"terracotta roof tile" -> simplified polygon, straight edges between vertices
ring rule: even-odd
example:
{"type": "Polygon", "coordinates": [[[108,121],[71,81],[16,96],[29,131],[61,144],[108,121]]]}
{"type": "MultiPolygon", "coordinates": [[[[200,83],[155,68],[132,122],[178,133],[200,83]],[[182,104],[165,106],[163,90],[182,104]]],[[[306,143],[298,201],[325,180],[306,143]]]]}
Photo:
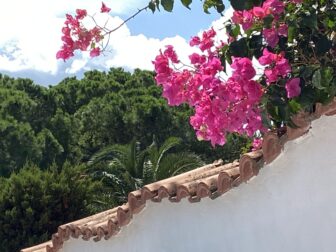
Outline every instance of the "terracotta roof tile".
{"type": "Polygon", "coordinates": [[[229,164],[225,164],[220,160],[191,171],[163,180],[147,185],[139,190],[129,193],[127,203],[121,206],[67,224],[61,225],[53,236],[51,241],[29,248],[21,250],[24,252],[46,252],[57,251],[62,247],[63,243],[71,237],[76,238],[80,237],[85,240],[92,239],[97,242],[103,238],[108,239],[119,232],[122,227],[129,224],[134,215],[140,212],[145,206],[147,201],[160,202],[163,198],[167,198],[172,202],[178,202],[185,197],[191,202],[198,202],[205,197],[209,197],[213,199],[223,194],[243,182],[247,181],[258,174],[260,168],[266,163],[270,163],[280,154],[285,142],[295,139],[308,132],[312,121],[323,115],[332,115],[336,114],[336,98],[334,101],[327,105],[316,104],[315,112],[310,114],[306,113],[300,113],[291,119],[299,127],[295,128],[284,128],[276,132],[270,132],[265,135],[262,146],[262,150],[252,152],[242,155],[239,161],[235,161],[229,164]]]}
{"type": "Polygon", "coordinates": [[[27,248],[20,251],[24,252],[45,252],[47,251],[47,247],[52,247],[52,242],[50,241],[43,243],[30,248],[27,248]]]}

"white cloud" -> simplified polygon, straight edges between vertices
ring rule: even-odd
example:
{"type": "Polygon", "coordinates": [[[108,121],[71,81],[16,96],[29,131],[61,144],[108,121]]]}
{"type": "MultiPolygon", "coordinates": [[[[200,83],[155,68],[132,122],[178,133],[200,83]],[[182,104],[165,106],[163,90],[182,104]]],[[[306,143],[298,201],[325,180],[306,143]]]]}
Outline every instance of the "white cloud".
{"type": "Polygon", "coordinates": [[[65,70],[65,72],[70,74],[74,74],[78,72],[85,67],[88,61],[85,59],[74,59],[70,67],[65,70]]]}
{"type": "MultiPolygon", "coordinates": [[[[65,13],[73,13],[76,8],[83,8],[87,9],[89,13],[99,12],[101,1],[93,0],[74,0],[70,1],[66,0],[49,1],[45,0],[12,0],[2,4],[0,11],[0,35],[0,70],[10,71],[12,72],[31,69],[56,75],[62,62],[56,60],[55,55],[61,45],[61,29],[63,25],[65,13]]],[[[147,3],[147,0],[114,0],[110,4],[106,0],[106,4],[112,8],[111,15],[130,13],[147,3]]]]}

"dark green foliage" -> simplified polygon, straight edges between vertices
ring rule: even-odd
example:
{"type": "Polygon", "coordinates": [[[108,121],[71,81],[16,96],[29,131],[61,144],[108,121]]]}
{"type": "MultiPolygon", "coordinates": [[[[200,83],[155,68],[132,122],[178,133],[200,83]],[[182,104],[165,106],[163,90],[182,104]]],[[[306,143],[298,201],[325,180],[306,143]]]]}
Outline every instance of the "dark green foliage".
{"type": "MultiPolygon", "coordinates": [[[[186,106],[170,108],[161,96],[161,89],[154,84],[153,73],[148,71],[135,70],[133,74],[123,71],[120,67],[107,72],[91,71],[85,73],[85,77],[81,81],[74,78],[68,78],[64,80],[57,86],[46,88],[36,85],[27,79],[13,79],[6,76],[0,76],[0,133],[2,140],[0,144],[0,175],[9,176],[12,171],[18,170],[28,161],[35,163],[41,168],[45,169],[55,162],[60,167],[66,160],[73,164],[80,162],[86,162],[91,155],[105,146],[116,144],[127,144],[133,139],[137,139],[145,146],[149,146],[155,134],[159,145],[171,136],[180,137],[183,141],[182,148],[195,152],[208,162],[223,156],[215,154],[209,143],[200,143],[196,140],[195,135],[189,124],[189,117],[193,112],[186,106]]],[[[232,147],[240,151],[242,146],[232,147]]],[[[222,149],[219,146],[215,153],[222,149]]]]}
{"type": "Polygon", "coordinates": [[[171,12],[173,10],[174,0],[161,0],[161,4],[163,7],[165,11],[171,12]]]}
{"type": "Polygon", "coordinates": [[[17,174],[13,173],[8,179],[0,179],[1,184],[0,191],[0,251],[5,252],[17,251],[22,248],[42,242],[50,238],[52,233],[56,231],[58,226],[64,223],[92,214],[93,205],[100,189],[100,184],[83,175],[83,167],[79,166],[72,166],[65,164],[60,172],[55,169],[43,171],[32,165],[28,165],[17,174]]]}
{"type": "Polygon", "coordinates": [[[210,8],[214,8],[218,13],[222,14],[222,13],[225,9],[225,5],[224,5],[222,0],[204,0],[203,4],[203,8],[204,12],[208,14],[210,13],[209,10],[210,8]]]}
{"type": "Polygon", "coordinates": [[[9,117],[8,119],[4,119],[0,120],[0,176],[9,176],[12,172],[17,171],[28,161],[31,161],[37,163],[41,162],[42,154],[38,139],[35,134],[29,123],[23,122],[19,122],[14,119],[9,117]]]}
{"type": "Polygon", "coordinates": [[[182,4],[189,9],[191,8],[189,7],[192,2],[192,0],[181,0],[182,4]]]}

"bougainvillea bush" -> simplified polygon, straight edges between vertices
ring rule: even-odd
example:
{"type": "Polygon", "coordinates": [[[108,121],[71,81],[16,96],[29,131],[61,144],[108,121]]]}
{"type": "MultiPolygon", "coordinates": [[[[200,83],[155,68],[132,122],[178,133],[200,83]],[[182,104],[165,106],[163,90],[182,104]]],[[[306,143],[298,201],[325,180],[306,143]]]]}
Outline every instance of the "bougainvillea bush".
{"type": "MultiPolygon", "coordinates": [[[[231,5],[234,9],[232,17],[222,25],[226,30],[226,36],[219,36],[212,27],[198,36],[192,37],[189,44],[197,49],[193,54],[189,55],[189,62],[181,62],[172,45],[168,45],[161,50],[153,62],[155,68],[157,84],[162,86],[164,96],[170,105],[175,106],[185,103],[194,108],[194,115],[189,119],[199,139],[211,141],[212,145],[224,145],[227,134],[234,133],[246,135],[256,139],[256,145],[260,144],[260,136],[268,130],[288,125],[294,127],[291,117],[300,110],[312,111],[316,102],[327,103],[333,99],[336,93],[336,3],[332,0],[265,0],[232,0],[231,5]],[[257,75],[256,65],[262,66],[261,73],[257,75]],[[225,71],[230,75],[224,78],[225,71]]],[[[58,58],[66,59],[72,56],[75,49],[90,50],[91,56],[98,56],[102,48],[96,45],[102,38],[112,32],[96,27],[89,30],[82,26],[80,21],[84,14],[83,10],[77,10],[77,16],[73,18],[68,16],[63,33],[64,46],[57,54],[58,58]]],[[[156,11],[161,7],[170,12],[173,8],[174,0],[151,1],[146,8],[156,11]]],[[[205,13],[213,6],[220,14],[225,10],[222,0],[204,0],[203,4],[205,13]]],[[[192,1],[180,0],[188,8],[192,1]]],[[[107,7],[103,4],[101,12],[106,12],[107,7]]]]}

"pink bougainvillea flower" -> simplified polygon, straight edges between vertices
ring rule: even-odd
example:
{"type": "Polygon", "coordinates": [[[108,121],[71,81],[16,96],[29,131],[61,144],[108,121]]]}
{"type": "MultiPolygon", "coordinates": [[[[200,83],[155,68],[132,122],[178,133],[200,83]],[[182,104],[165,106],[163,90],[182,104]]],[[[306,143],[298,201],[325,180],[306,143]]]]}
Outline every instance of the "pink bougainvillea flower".
{"type": "Polygon", "coordinates": [[[199,45],[201,41],[199,37],[198,36],[194,36],[194,38],[193,36],[189,43],[190,46],[194,46],[199,45]]]}
{"type": "Polygon", "coordinates": [[[253,24],[253,15],[251,11],[248,11],[244,10],[243,13],[243,20],[242,27],[244,31],[245,31],[251,28],[253,24]]]}
{"type": "Polygon", "coordinates": [[[244,84],[243,89],[247,94],[248,100],[246,100],[252,104],[260,101],[261,97],[262,97],[263,93],[261,86],[259,83],[253,80],[249,80],[244,84]]]}
{"type": "Polygon", "coordinates": [[[112,8],[107,7],[104,2],[102,2],[101,11],[101,13],[109,13],[111,9],[112,8]]]}
{"type": "Polygon", "coordinates": [[[196,53],[194,53],[189,56],[189,57],[191,64],[197,65],[195,64],[201,64],[205,63],[206,59],[207,58],[203,55],[200,55],[196,53]]]}
{"type": "Polygon", "coordinates": [[[278,35],[281,36],[287,37],[288,35],[288,28],[287,24],[281,24],[278,29],[278,35]]]}
{"type": "Polygon", "coordinates": [[[287,75],[287,74],[291,73],[291,68],[288,62],[288,60],[281,55],[282,56],[279,56],[276,62],[275,68],[277,69],[278,73],[281,77],[286,77],[287,75]]]}
{"type": "Polygon", "coordinates": [[[271,64],[276,60],[277,56],[276,54],[272,53],[266,48],[263,51],[263,55],[258,59],[259,63],[264,66],[267,65],[271,64]]]}
{"type": "Polygon", "coordinates": [[[72,15],[68,14],[66,14],[66,19],[64,23],[67,27],[69,25],[75,28],[79,28],[79,26],[80,24],[78,19],[73,17],[72,15]]]}
{"type": "Polygon", "coordinates": [[[74,56],[74,54],[72,50],[71,49],[63,48],[57,52],[56,55],[56,59],[63,59],[64,61],[74,56]]]}
{"type": "Polygon", "coordinates": [[[208,62],[204,64],[204,66],[202,70],[204,75],[210,75],[212,77],[217,74],[217,72],[221,71],[223,68],[223,67],[219,58],[216,57],[212,57],[208,62]]]}
{"type": "Polygon", "coordinates": [[[291,67],[288,61],[284,56],[284,53],[276,54],[269,52],[266,47],[263,51],[263,56],[261,56],[258,60],[261,65],[268,66],[264,71],[264,73],[266,77],[266,81],[268,85],[274,82],[275,82],[281,77],[285,78],[290,72],[291,74],[291,67]]]}
{"type": "Polygon", "coordinates": [[[202,35],[202,39],[200,41],[199,45],[198,45],[201,51],[209,50],[214,44],[213,38],[215,37],[216,33],[212,27],[210,30],[206,31],[204,31],[202,35]]]}
{"type": "Polygon", "coordinates": [[[262,8],[263,7],[267,15],[270,14],[271,14],[276,17],[277,17],[284,12],[284,6],[285,8],[284,2],[277,0],[266,0],[263,4],[262,8]]]}
{"type": "Polygon", "coordinates": [[[165,85],[163,85],[163,95],[167,100],[169,105],[173,106],[177,106],[186,101],[186,97],[184,94],[184,86],[190,77],[190,75],[189,71],[185,70],[181,73],[177,73],[177,72],[172,73],[169,83],[165,83],[165,85]]]}
{"type": "Polygon", "coordinates": [[[253,139],[252,146],[252,148],[253,146],[252,151],[254,151],[258,150],[262,148],[263,139],[261,138],[255,138],[256,139],[253,139]]]}
{"type": "Polygon", "coordinates": [[[94,28],[90,30],[90,34],[92,38],[94,38],[96,42],[98,42],[104,37],[101,34],[102,30],[98,27],[94,27],[94,28]]]}
{"type": "Polygon", "coordinates": [[[261,7],[253,7],[252,11],[253,15],[260,19],[263,19],[266,15],[265,9],[261,7]]]}
{"type": "Polygon", "coordinates": [[[243,11],[234,11],[232,18],[232,21],[236,24],[241,24],[244,31],[245,31],[252,27],[253,23],[253,12],[249,10],[250,11],[245,10],[243,11]]]}
{"type": "Polygon", "coordinates": [[[167,45],[166,48],[165,52],[164,50],[164,55],[170,59],[173,63],[179,63],[179,61],[175,51],[174,50],[173,46],[171,45],[167,45]]]}
{"type": "Polygon", "coordinates": [[[231,63],[231,68],[235,70],[233,76],[234,77],[246,79],[248,80],[253,78],[256,74],[256,70],[254,68],[250,59],[248,58],[234,58],[232,65],[231,63]]]}
{"type": "Polygon", "coordinates": [[[268,85],[277,81],[278,79],[279,72],[278,71],[276,68],[270,69],[272,68],[267,68],[269,69],[265,69],[264,73],[266,77],[266,81],[268,85]]]}
{"type": "Polygon", "coordinates": [[[273,48],[278,44],[279,40],[278,34],[276,29],[275,28],[272,28],[268,29],[264,29],[263,31],[263,35],[267,44],[268,45],[273,48]]]}
{"type": "Polygon", "coordinates": [[[87,11],[84,9],[77,9],[76,12],[77,16],[76,14],[76,18],[80,20],[81,19],[82,19],[87,16],[87,11]]]}
{"type": "Polygon", "coordinates": [[[160,52],[160,54],[156,56],[155,60],[153,62],[155,69],[156,73],[164,73],[169,72],[170,74],[169,62],[167,57],[160,52]]]}
{"type": "Polygon", "coordinates": [[[234,11],[233,14],[232,18],[231,16],[232,21],[236,24],[241,24],[243,21],[243,12],[241,11],[234,11]]]}
{"type": "Polygon", "coordinates": [[[97,48],[93,48],[90,52],[90,57],[96,57],[100,55],[100,51],[101,52],[99,47],[95,47],[97,48]]]}
{"type": "Polygon", "coordinates": [[[300,95],[301,91],[300,82],[300,78],[295,78],[291,79],[287,82],[285,87],[287,92],[287,97],[290,98],[296,97],[300,95]]]}

